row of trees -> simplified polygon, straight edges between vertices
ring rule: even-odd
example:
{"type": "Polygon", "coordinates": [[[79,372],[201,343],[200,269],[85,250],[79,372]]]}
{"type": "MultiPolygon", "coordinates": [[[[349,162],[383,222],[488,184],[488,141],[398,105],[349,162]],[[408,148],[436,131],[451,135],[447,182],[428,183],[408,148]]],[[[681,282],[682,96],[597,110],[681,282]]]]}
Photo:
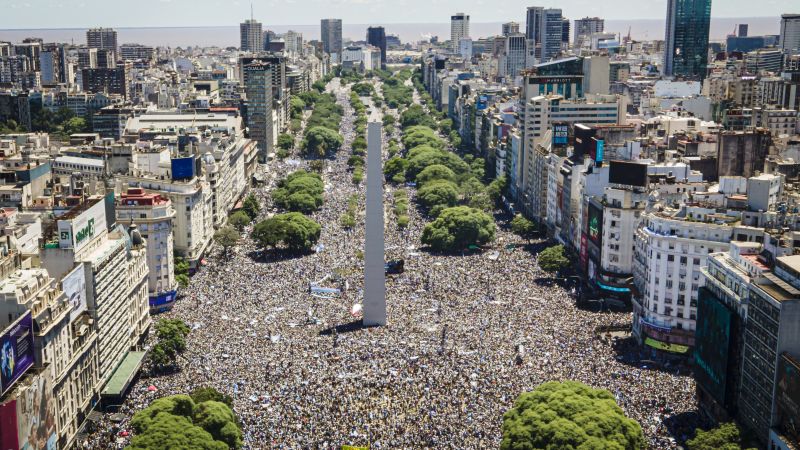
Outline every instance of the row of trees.
{"type": "Polygon", "coordinates": [[[306,132],[303,143],[303,148],[307,156],[321,158],[338,151],[343,143],[342,137],[339,133],[339,129],[343,112],[342,107],[336,103],[336,97],[332,94],[321,94],[311,90],[301,97],[307,107],[313,105],[314,109],[306,124],[306,132]]]}
{"type": "Polygon", "coordinates": [[[394,109],[402,107],[407,107],[413,103],[413,87],[405,85],[406,81],[411,78],[412,72],[408,69],[404,69],[393,75],[388,77],[382,77],[383,81],[382,91],[384,101],[389,108],[394,109]]]}
{"type": "Polygon", "coordinates": [[[127,449],[135,450],[219,450],[240,449],[243,444],[242,433],[238,419],[231,409],[232,401],[230,397],[226,396],[211,388],[200,388],[190,395],[175,395],[156,399],[146,408],[136,413],[131,422],[135,435],[127,449]]]}

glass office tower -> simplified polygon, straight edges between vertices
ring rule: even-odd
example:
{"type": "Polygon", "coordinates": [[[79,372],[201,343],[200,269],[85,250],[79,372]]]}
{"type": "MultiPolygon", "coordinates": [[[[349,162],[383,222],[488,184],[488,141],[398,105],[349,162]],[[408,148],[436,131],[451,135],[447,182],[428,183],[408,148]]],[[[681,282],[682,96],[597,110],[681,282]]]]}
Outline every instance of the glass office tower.
{"type": "Polygon", "coordinates": [[[704,78],[708,61],[708,48],[711,5],[711,0],[668,0],[668,6],[665,42],[664,75],[696,79],[704,78]]]}

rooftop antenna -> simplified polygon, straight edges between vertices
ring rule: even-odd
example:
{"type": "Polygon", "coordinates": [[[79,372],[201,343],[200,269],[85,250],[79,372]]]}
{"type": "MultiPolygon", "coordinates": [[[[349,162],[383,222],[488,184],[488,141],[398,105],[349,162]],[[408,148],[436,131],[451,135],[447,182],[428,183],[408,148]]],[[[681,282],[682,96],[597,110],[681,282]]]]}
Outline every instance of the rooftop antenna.
{"type": "Polygon", "coordinates": [[[251,21],[254,21],[254,19],[253,4],[251,1],[251,21]]]}

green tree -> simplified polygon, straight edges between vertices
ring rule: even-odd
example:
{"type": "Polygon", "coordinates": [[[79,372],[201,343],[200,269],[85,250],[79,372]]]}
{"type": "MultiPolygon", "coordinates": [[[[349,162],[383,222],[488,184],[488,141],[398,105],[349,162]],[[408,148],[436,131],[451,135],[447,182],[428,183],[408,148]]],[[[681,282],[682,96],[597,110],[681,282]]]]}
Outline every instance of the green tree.
{"type": "Polygon", "coordinates": [[[440,164],[435,164],[429,166],[424,169],[417,175],[416,180],[417,184],[421,187],[430,182],[442,180],[452,182],[450,183],[455,183],[456,179],[455,173],[448,167],[440,164]]]}
{"type": "Polygon", "coordinates": [[[742,450],[744,447],[740,426],[733,422],[721,424],[719,427],[706,431],[698,429],[695,437],[687,441],[687,450],[742,450]]]}
{"type": "Polygon", "coordinates": [[[466,176],[470,176],[469,166],[457,155],[451,152],[425,146],[412,149],[408,155],[409,164],[406,173],[406,177],[410,179],[415,179],[418,174],[427,167],[434,165],[443,165],[450,169],[457,177],[466,176]]]}
{"type": "Polygon", "coordinates": [[[184,351],[186,347],[186,336],[190,333],[190,329],[181,319],[163,319],[157,323],[155,327],[157,342],[151,350],[150,354],[151,362],[155,365],[157,369],[163,369],[169,366],[174,366],[178,355],[184,351]]]}
{"type": "Polygon", "coordinates": [[[536,231],[536,227],[534,223],[530,220],[526,218],[521,214],[517,214],[511,221],[511,227],[513,232],[518,235],[528,240],[532,238],[536,231]]]}
{"type": "Polygon", "coordinates": [[[213,238],[216,243],[222,247],[225,254],[228,254],[231,248],[235,246],[239,239],[239,233],[233,227],[229,226],[224,226],[215,232],[213,238]]]}
{"type": "Polygon", "coordinates": [[[294,137],[287,133],[281,133],[278,138],[278,146],[282,149],[288,151],[292,149],[294,145],[294,137]]]}
{"type": "Polygon", "coordinates": [[[593,389],[581,383],[573,381],[551,382],[540,385],[534,391],[521,394],[517,399],[512,409],[505,413],[502,426],[503,438],[500,446],[500,450],[577,449],[637,450],[645,448],[645,440],[640,426],[636,421],[626,417],[610,392],[606,390],[593,389]]]}
{"type": "Polygon", "coordinates": [[[398,175],[404,175],[406,170],[408,166],[408,162],[406,159],[399,157],[391,157],[384,165],[384,174],[386,178],[392,180],[398,175]]]}
{"type": "Polygon", "coordinates": [[[275,205],[289,211],[309,213],[319,208],[323,203],[324,186],[320,174],[300,170],[291,174],[279,182],[277,187],[271,194],[275,205]]]}
{"type": "Polygon", "coordinates": [[[188,262],[182,257],[176,255],[174,263],[174,272],[176,281],[180,287],[186,289],[189,285],[189,274],[190,266],[188,262]]]}
{"type": "Polygon", "coordinates": [[[241,211],[237,211],[230,216],[228,220],[229,225],[233,226],[237,231],[242,232],[244,229],[251,221],[250,217],[243,211],[239,210],[241,211]]]}
{"type": "Polygon", "coordinates": [[[251,221],[255,220],[257,218],[261,208],[260,204],[254,194],[249,194],[244,201],[242,210],[249,217],[251,221]]]}
{"type": "Polygon", "coordinates": [[[87,123],[85,119],[80,117],[72,117],[63,123],[62,127],[63,129],[63,134],[68,136],[69,135],[79,133],[84,133],[88,131],[87,123]]]}
{"type": "Polygon", "coordinates": [[[493,218],[489,215],[479,210],[463,206],[443,209],[436,220],[425,226],[422,235],[422,243],[431,247],[436,250],[449,251],[463,250],[472,245],[482,245],[494,240],[496,228],[493,218]]]}
{"type": "Polygon", "coordinates": [[[538,264],[541,269],[547,272],[556,273],[554,272],[559,272],[569,267],[570,263],[569,259],[566,257],[563,245],[556,245],[547,248],[540,253],[538,257],[538,264]]]}
{"type": "Polygon", "coordinates": [[[212,387],[200,387],[202,388],[197,388],[191,393],[191,397],[195,404],[199,404],[208,401],[222,402],[232,409],[233,405],[233,400],[231,396],[222,393],[212,387]]]}
{"type": "MultiPolygon", "coordinates": [[[[419,105],[410,105],[400,116],[401,127],[406,128],[419,125],[428,127],[433,129],[437,127],[436,121],[419,105]]],[[[392,103],[387,100],[388,105],[392,103]]]]}
{"type": "Polygon", "coordinates": [[[507,188],[508,182],[507,178],[504,175],[492,181],[488,186],[487,189],[489,196],[496,206],[500,206],[502,200],[502,196],[504,195],[507,188]]]}
{"type": "Polygon", "coordinates": [[[438,137],[433,129],[425,126],[416,126],[406,129],[404,133],[403,132],[402,142],[406,149],[413,149],[422,146],[427,146],[439,149],[444,148],[444,144],[440,138],[438,137]]]}
{"type": "Polygon", "coordinates": [[[324,127],[318,126],[310,129],[306,135],[304,148],[307,156],[323,157],[329,153],[334,153],[339,150],[343,142],[342,137],[336,131],[324,127]]]}
{"type": "Polygon", "coordinates": [[[430,209],[440,205],[446,207],[455,206],[458,200],[458,191],[456,185],[449,181],[443,180],[439,180],[428,183],[419,189],[417,198],[422,205],[430,209]]]}
{"type": "Polygon", "coordinates": [[[264,249],[283,245],[293,252],[307,251],[318,241],[322,227],[316,222],[300,213],[291,212],[277,215],[256,225],[252,233],[253,239],[264,249]]]}
{"type": "Polygon", "coordinates": [[[453,123],[452,119],[446,119],[439,122],[439,131],[444,135],[449,135],[449,134],[453,129],[453,123]]]}
{"type": "Polygon", "coordinates": [[[305,101],[301,98],[296,96],[292,96],[290,100],[290,112],[291,118],[298,118],[302,117],[304,109],[305,109],[306,105],[305,101]]]}
{"type": "MultiPolygon", "coordinates": [[[[174,395],[154,400],[148,407],[136,413],[131,421],[131,425],[136,434],[128,448],[138,450],[192,450],[196,449],[219,450],[239,449],[242,445],[242,436],[237,419],[230,407],[223,402],[209,399],[196,403],[192,397],[185,395],[174,395]]],[[[209,392],[204,392],[200,397],[210,397],[209,392]]]]}

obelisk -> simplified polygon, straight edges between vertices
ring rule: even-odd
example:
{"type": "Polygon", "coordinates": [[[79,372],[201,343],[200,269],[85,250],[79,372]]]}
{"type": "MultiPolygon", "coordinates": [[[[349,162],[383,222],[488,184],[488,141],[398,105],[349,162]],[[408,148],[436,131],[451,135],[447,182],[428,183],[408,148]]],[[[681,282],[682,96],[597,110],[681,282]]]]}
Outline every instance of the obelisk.
{"type": "Polygon", "coordinates": [[[367,154],[366,228],[364,256],[365,260],[365,286],[363,304],[363,326],[381,326],[387,324],[385,283],[384,236],[383,180],[382,165],[382,122],[373,120],[368,123],[367,136],[368,143],[367,154]]]}

